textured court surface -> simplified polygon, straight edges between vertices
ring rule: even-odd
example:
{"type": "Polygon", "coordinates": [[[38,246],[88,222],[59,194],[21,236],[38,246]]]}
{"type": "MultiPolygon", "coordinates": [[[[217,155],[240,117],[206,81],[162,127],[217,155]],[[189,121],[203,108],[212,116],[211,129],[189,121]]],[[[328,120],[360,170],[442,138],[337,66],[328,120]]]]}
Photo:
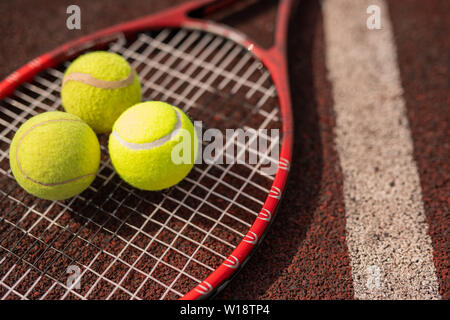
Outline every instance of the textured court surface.
{"type": "MultiPolygon", "coordinates": [[[[294,158],[289,185],[276,220],[260,248],[243,270],[218,298],[267,299],[358,299],[399,298],[449,299],[449,214],[450,194],[449,97],[450,24],[446,13],[450,12],[448,1],[375,1],[327,0],[321,1],[300,1],[290,27],[289,58],[295,124],[296,128],[294,158]],[[368,31],[365,27],[366,9],[369,4],[379,4],[382,9],[382,30],[368,31]]],[[[0,22],[1,59],[0,74],[1,79],[26,62],[66,41],[116,23],[172,5],[178,1],[129,1],[118,1],[112,6],[109,1],[38,1],[32,6],[26,1],[1,2],[0,12],[9,12],[0,22]],[[75,2],[82,8],[82,31],[68,31],[65,27],[65,8],[75,2]]],[[[266,13],[254,10],[258,17],[256,24],[246,25],[246,19],[238,17],[229,21],[257,40],[267,43],[267,38],[260,39],[258,28],[273,30],[273,9],[266,13]]]]}

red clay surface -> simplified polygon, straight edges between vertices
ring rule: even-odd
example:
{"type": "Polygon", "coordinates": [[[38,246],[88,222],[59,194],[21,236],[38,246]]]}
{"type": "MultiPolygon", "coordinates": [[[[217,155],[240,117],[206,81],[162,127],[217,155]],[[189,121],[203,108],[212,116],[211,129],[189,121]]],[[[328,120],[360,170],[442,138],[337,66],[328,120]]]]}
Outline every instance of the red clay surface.
{"type": "MultiPolygon", "coordinates": [[[[289,58],[295,126],[295,149],[289,185],[276,219],[264,242],[243,270],[217,298],[230,299],[353,299],[351,271],[345,238],[345,211],[343,199],[343,179],[335,146],[333,129],[335,122],[330,84],[327,80],[324,54],[325,50],[321,8],[317,1],[301,1],[295,13],[290,29],[297,36],[289,44],[289,58]]],[[[446,15],[450,10],[449,1],[391,0],[389,6],[398,53],[402,82],[414,144],[414,156],[419,170],[423,199],[433,245],[434,260],[442,298],[449,299],[449,276],[448,239],[450,194],[449,179],[450,148],[448,138],[450,131],[448,67],[450,59],[450,22],[446,15]]],[[[49,0],[36,2],[31,5],[28,1],[0,2],[0,12],[7,12],[0,21],[0,60],[0,79],[4,77],[31,59],[67,41],[107,26],[149,13],[183,1],[143,1],[137,0],[115,1],[69,1],[49,0]],[[66,9],[69,4],[79,4],[82,10],[82,31],[70,31],[65,28],[66,9]]],[[[272,14],[259,17],[257,27],[272,28],[274,23],[270,21],[272,14]]],[[[250,32],[251,36],[261,41],[257,36],[263,33],[250,32]]],[[[251,27],[243,25],[244,32],[251,27]]]]}
{"type": "Polygon", "coordinates": [[[450,195],[450,144],[449,140],[450,128],[450,116],[449,107],[450,103],[449,72],[450,50],[450,21],[444,14],[450,12],[450,3],[446,1],[434,1],[424,2],[419,0],[399,1],[390,0],[389,6],[398,52],[398,58],[403,88],[414,145],[414,158],[417,164],[421,182],[423,202],[429,225],[429,233],[433,242],[434,260],[440,287],[440,293],[443,299],[450,299],[449,255],[450,195]]]}

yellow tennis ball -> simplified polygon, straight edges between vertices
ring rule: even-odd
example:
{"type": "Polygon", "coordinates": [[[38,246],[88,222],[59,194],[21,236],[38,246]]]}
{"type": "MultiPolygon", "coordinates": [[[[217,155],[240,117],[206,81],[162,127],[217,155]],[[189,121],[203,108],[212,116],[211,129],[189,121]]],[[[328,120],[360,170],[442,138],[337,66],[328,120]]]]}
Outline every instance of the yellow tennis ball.
{"type": "Polygon", "coordinates": [[[109,151],[113,166],[119,175],[128,183],[137,188],[145,190],[160,190],[168,188],[178,183],[189,173],[193,166],[197,155],[198,141],[193,124],[190,120],[180,109],[163,102],[151,101],[137,104],[124,112],[115,123],[109,139],[109,151]]]}
{"type": "Polygon", "coordinates": [[[141,88],[138,76],[134,70],[123,57],[117,54],[103,51],[98,51],[85,54],[77,58],[67,69],[64,75],[61,93],[62,105],[67,112],[77,115],[94,129],[95,132],[102,133],[110,132],[114,123],[120,115],[124,111],[131,106],[141,101],[141,88]]]}
{"type": "Polygon", "coordinates": [[[44,199],[53,200],[61,200],[69,198],[85,190],[94,179],[98,170],[100,161],[100,147],[97,137],[91,128],[77,116],[68,113],[56,111],[54,112],[46,112],[33,117],[24,123],[16,133],[11,143],[9,154],[11,170],[19,185],[31,194],[44,199]]]}

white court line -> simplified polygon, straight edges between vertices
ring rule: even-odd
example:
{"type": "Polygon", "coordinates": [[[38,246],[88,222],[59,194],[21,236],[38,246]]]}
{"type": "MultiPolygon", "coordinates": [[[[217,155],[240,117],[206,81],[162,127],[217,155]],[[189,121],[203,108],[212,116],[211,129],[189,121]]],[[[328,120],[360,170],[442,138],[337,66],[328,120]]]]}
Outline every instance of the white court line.
{"type": "Polygon", "coordinates": [[[413,146],[400,79],[394,40],[386,3],[378,0],[324,0],[323,6],[326,52],[326,61],[333,90],[334,106],[336,114],[336,143],[344,178],[344,194],[346,214],[347,241],[351,264],[355,298],[362,299],[440,299],[438,284],[432,256],[432,246],[423,206],[419,176],[413,157],[413,146]],[[376,4],[381,10],[381,30],[370,30],[366,27],[367,7],[376,4]]]}

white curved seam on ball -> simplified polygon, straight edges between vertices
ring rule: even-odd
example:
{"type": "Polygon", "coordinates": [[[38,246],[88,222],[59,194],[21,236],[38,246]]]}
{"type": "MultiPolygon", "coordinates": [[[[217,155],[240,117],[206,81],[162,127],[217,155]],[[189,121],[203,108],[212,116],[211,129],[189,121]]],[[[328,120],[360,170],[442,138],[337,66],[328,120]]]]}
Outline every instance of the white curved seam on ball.
{"type": "Polygon", "coordinates": [[[95,87],[103,89],[116,89],[126,87],[133,84],[136,73],[134,69],[130,67],[130,72],[127,78],[121,80],[113,81],[102,80],[95,78],[91,75],[86,73],[77,72],[71,73],[65,76],[64,75],[62,86],[64,87],[65,84],[70,81],[82,82],[83,83],[95,87]]]}
{"type": "Polygon", "coordinates": [[[37,127],[53,122],[64,121],[80,122],[85,123],[81,120],[71,119],[55,119],[51,120],[48,120],[34,125],[26,131],[24,133],[20,138],[17,144],[16,149],[16,163],[19,170],[25,178],[29,180],[34,183],[44,186],[54,186],[61,185],[75,181],[89,176],[96,175],[96,173],[90,173],[70,179],[61,182],[51,183],[43,183],[35,180],[28,176],[23,170],[20,164],[18,155],[19,153],[19,147],[22,141],[27,134],[31,131],[37,127]]]}
{"type": "Polygon", "coordinates": [[[117,132],[113,130],[112,135],[124,146],[132,150],[149,150],[163,145],[168,142],[176,136],[177,136],[182,126],[181,117],[178,111],[174,109],[176,113],[177,121],[172,131],[168,134],[158,139],[151,142],[145,143],[135,143],[129,142],[121,138],[117,132]]]}

